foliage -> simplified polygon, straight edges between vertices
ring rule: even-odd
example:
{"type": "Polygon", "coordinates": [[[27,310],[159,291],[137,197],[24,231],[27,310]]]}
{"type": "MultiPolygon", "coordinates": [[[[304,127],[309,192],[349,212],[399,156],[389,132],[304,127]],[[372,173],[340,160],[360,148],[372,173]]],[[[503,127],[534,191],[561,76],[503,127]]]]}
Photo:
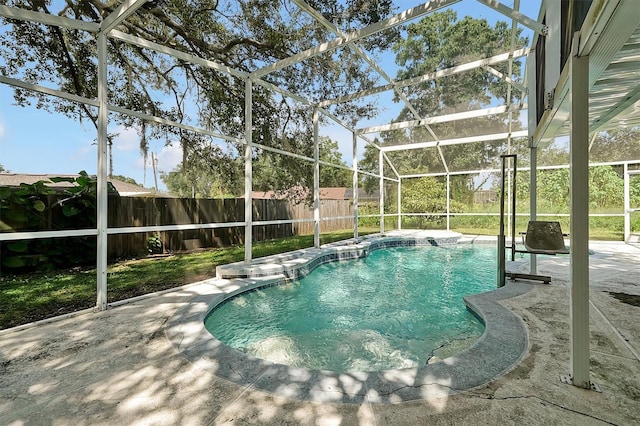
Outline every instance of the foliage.
{"type": "Polygon", "coordinates": [[[243,166],[241,160],[223,151],[221,147],[203,137],[194,137],[185,153],[184,161],[173,170],[167,173],[161,172],[160,176],[171,194],[182,197],[211,198],[224,197],[230,194],[240,194],[242,190],[243,174],[243,166]]]}
{"type": "MultiPolygon", "coordinates": [[[[200,143],[187,151],[186,161],[179,165],[172,171],[168,173],[161,172],[161,178],[171,193],[181,197],[191,197],[194,193],[197,198],[210,198],[242,195],[244,190],[244,165],[242,160],[235,155],[223,151],[220,147],[200,138],[200,143]]],[[[292,163],[283,155],[261,150],[253,162],[253,191],[275,191],[294,201],[310,201],[313,192],[307,189],[313,187],[313,163],[299,160],[292,163]]],[[[324,165],[320,165],[320,187],[350,187],[352,183],[352,174],[351,170],[324,165]]],[[[324,162],[339,165],[346,166],[339,151],[337,142],[327,137],[319,137],[319,159],[324,162]]],[[[312,146],[308,146],[304,153],[313,158],[312,146]]]]}
{"type": "Polygon", "coordinates": [[[109,176],[109,179],[112,179],[127,183],[133,184],[135,185],[142,186],[132,178],[121,175],[113,175],[109,176]]]}
{"type": "Polygon", "coordinates": [[[640,160],[640,126],[635,126],[631,127],[623,127],[608,131],[598,133],[593,143],[590,153],[590,160],[594,162],[606,162],[626,160],[640,160]]]}
{"type": "MultiPolygon", "coordinates": [[[[486,20],[468,17],[458,20],[457,15],[453,10],[431,14],[416,23],[408,25],[406,39],[397,43],[393,47],[399,68],[397,80],[408,79],[460,65],[475,60],[504,52],[510,44],[511,30],[506,22],[500,21],[491,26],[486,20]]],[[[516,91],[511,92],[505,83],[485,69],[480,68],[442,78],[428,80],[416,85],[407,86],[405,93],[415,111],[406,106],[395,121],[415,120],[428,117],[477,109],[496,101],[517,102],[521,95],[516,91]]],[[[420,126],[406,130],[387,131],[381,134],[382,142],[376,141],[380,145],[394,145],[508,131],[508,123],[503,116],[490,116],[481,118],[462,120],[427,127],[420,126]]],[[[496,165],[500,154],[507,150],[503,143],[478,143],[443,146],[441,150],[450,170],[474,170],[496,165]]],[[[436,148],[394,152],[394,166],[403,174],[424,173],[445,170],[440,153],[436,148]]],[[[367,147],[361,165],[367,171],[377,174],[378,160],[376,149],[367,147]]],[[[468,177],[466,182],[456,181],[456,196],[467,200],[472,196],[470,191],[474,186],[473,177],[468,177]]],[[[494,65],[497,70],[515,80],[521,75],[520,63],[515,61],[510,75],[507,62],[494,65]]],[[[527,45],[528,40],[516,33],[516,47],[527,45]]],[[[366,177],[364,185],[366,189],[373,188],[375,178],[366,177]]],[[[519,122],[515,116],[512,130],[518,130],[519,122]]],[[[513,142],[525,146],[525,140],[513,142]]]]}
{"type": "MultiPolygon", "coordinates": [[[[39,181],[33,184],[22,184],[16,189],[6,187],[0,188],[0,226],[3,231],[31,231],[61,229],[77,229],[96,228],[96,180],[88,175],[85,171],[81,171],[78,177],[51,177],[51,182],[68,182],[72,184],[57,196],[55,190],[48,186],[46,181],[39,181]]],[[[65,266],[87,264],[95,261],[96,245],[96,237],[74,237],[61,239],[43,238],[3,243],[1,247],[2,265],[7,268],[24,271],[39,269],[53,269],[65,266]]]]}
{"type": "MultiPolygon", "coordinates": [[[[280,0],[197,1],[168,0],[147,2],[115,29],[245,73],[252,72],[332,39],[336,36],[298,8],[280,0]]],[[[244,131],[245,83],[240,78],[109,37],[108,42],[108,83],[110,104],[186,124],[196,122],[204,128],[237,138],[233,145],[241,153],[244,131]]],[[[33,83],[49,85],[59,82],[55,88],[76,95],[92,99],[97,98],[97,44],[93,34],[77,29],[52,26],[1,17],[0,22],[6,28],[0,41],[0,74],[33,83]]],[[[373,85],[378,76],[373,70],[361,68],[361,58],[351,49],[341,49],[335,53],[320,55],[270,73],[265,78],[270,83],[314,101],[345,95],[373,85]]],[[[289,140],[298,146],[306,145],[312,126],[307,106],[279,96],[258,84],[253,84],[253,141],[284,149],[289,140]]],[[[309,3],[342,30],[348,31],[377,22],[391,16],[395,8],[391,0],[316,0],[309,3]]],[[[72,0],[61,2],[21,0],[0,0],[0,3],[32,11],[100,24],[121,2],[72,0]]],[[[191,132],[129,116],[114,114],[114,120],[124,127],[134,127],[139,131],[141,152],[146,157],[151,140],[176,141],[187,151],[198,144],[198,137],[191,132]]],[[[88,120],[97,127],[97,110],[86,105],[14,87],[14,102],[22,106],[35,102],[37,107],[64,114],[75,119],[88,120]]],[[[348,123],[372,115],[377,107],[372,101],[361,101],[339,106],[334,112],[348,123]]],[[[398,39],[399,30],[393,29],[375,34],[361,41],[370,55],[380,51],[398,39]]]]}
{"type": "MultiPolygon", "coordinates": [[[[402,195],[401,200],[403,213],[446,213],[447,209],[446,188],[446,184],[433,177],[425,177],[407,180],[402,186],[402,195]]],[[[432,222],[441,223],[444,219],[441,215],[437,215],[420,216],[417,220],[417,226],[423,228],[425,222],[432,222]]],[[[458,212],[462,211],[462,205],[456,201],[450,199],[450,212],[458,212]]]]}
{"type": "Polygon", "coordinates": [[[149,254],[155,254],[162,253],[163,251],[163,244],[159,234],[157,233],[156,233],[152,236],[147,238],[147,250],[149,254]]]}
{"type": "MultiPolygon", "coordinates": [[[[0,275],[0,298],[2,305],[0,312],[0,329],[3,329],[46,318],[95,306],[96,294],[96,269],[75,268],[70,270],[62,270],[18,275],[6,274],[0,275]]],[[[244,252],[243,247],[228,247],[159,258],[122,262],[108,266],[108,301],[111,302],[215,277],[216,266],[243,260],[244,252]]],[[[253,247],[253,254],[256,258],[268,255],[281,253],[313,246],[314,235],[304,235],[284,239],[256,242],[253,247]]],[[[321,234],[321,242],[324,244],[353,237],[353,230],[321,234]]],[[[361,236],[371,232],[360,229],[361,236]]]]}
{"type": "Polygon", "coordinates": [[[1,163],[0,165],[0,173],[10,173],[10,170],[6,169],[1,163]]]}
{"type": "MultiPolygon", "coordinates": [[[[590,168],[589,181],[589,199],[590,209],[612,209],[618,211],[622,208],[624,196],[624,183],[623,178],[614,166],[599,166],[590,168]]],[[[537,192],[539,211],[554,213],[568,213],[570,197],[570,171],[567,167],[560,169],[550,169],[537,171],[537,192]]],[[[518,173],[517,198],[521,200],[529,198],[529,173],[518,173]]],[[[630,184],[631,205],[640,205],[640,179],[631,176],[630,184]]]]}

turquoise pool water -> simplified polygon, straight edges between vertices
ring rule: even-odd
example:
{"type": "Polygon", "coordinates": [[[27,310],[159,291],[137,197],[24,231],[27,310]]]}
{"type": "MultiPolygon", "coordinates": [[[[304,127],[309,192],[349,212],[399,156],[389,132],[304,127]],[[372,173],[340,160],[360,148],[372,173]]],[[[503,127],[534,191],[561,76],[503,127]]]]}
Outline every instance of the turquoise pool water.
{"type": "Polygon", "coordinates": [[[461,297],[495,288],[496,247],[460,245],[449,247],[404,247],[375,250],[365,259],[323,264],[301,280],[242,293],[224,302],[209,313],[205,320],[206,329],[224,343],[241,351],[273,362],[312,369],[339,371],[378,371],[397,368],[406,368],[426,363],[433,355],[443,358],[465,349],[482,334],[484,327],[466,308],[461,297]]]}

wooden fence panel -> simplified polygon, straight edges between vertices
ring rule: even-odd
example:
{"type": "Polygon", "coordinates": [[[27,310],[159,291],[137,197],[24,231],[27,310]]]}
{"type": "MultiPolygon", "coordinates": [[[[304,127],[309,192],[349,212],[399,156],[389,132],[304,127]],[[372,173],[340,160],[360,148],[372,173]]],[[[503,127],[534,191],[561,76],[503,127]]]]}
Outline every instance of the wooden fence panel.
{"type": "MultiPolygon", "coordinates": [[[[175,224],[195,224],[237,222],[244,222],[244,199],[193,199],[150,197],[124,197],[110,196],[108,202],[108,213],[107,222],[109,228],[170,225],[175,224]]],[[[244,243],[244,227],[176,231],[148,232],[108,235],[108,257],[112,259],[145,256],[148,252],[148,239],[157,236],[161,239],[164,251],[177,251],[213,247],[227,247],[244,243]]],[[[259,241],[314,233],[313,208],[305,204],[295,204],[286,200],[256,199],[253,203],[253,221],[266,221],[308,219],[312,221],[289,224],[256,225],[253,229],[253,241],[259,241]]],[[[347,216],[352,214],[351,202],[347,200],[326,200],[321,202],[320,209],[321,217],[334,216],[347,216]]],[[[321,231],[326,232],[353,228],[353,219],[321,220],[321,231]]],[[[47,217],[43,216],[41,229],[62,229],[55,224],[59,222],[50,211],[47,217]]],[[[58,197],[52,196],[48,204],[53,205],[58,197]]]]}

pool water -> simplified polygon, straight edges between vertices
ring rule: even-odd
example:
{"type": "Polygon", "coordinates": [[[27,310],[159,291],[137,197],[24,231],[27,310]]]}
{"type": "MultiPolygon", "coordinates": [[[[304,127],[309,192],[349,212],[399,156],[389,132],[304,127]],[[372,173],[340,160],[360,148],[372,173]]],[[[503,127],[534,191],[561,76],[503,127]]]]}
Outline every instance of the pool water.
{"type": "Polygon", "coordinates": [[[206,329],[224,343],[241,351],[272,362],[313,369],[337,371],[375,371],[412,367],[426,363],[435,355],[441,358],[462,351],[480,337],[484,330],[483,324],[466,309],[462,297],[495,288],[496,247],[460,245],[448,247],[404,247],[375,250],[363,259],[323,264],[300,280],[243,293],[225,301],[210,312],[204,321],[206,329]]]}

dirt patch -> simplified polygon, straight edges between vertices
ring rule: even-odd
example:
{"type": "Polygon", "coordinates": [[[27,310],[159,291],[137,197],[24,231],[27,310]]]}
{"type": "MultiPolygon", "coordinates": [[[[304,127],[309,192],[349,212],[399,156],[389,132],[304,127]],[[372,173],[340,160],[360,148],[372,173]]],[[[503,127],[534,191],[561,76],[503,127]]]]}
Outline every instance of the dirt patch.
{"type": "Polygon", "coordinates": [[[633,306],[640,307],[640,296],[636,295],[632,295],[624,293],[611,292],[607,292],[616,299],[626,304],[632,305],[633,306]]]}

